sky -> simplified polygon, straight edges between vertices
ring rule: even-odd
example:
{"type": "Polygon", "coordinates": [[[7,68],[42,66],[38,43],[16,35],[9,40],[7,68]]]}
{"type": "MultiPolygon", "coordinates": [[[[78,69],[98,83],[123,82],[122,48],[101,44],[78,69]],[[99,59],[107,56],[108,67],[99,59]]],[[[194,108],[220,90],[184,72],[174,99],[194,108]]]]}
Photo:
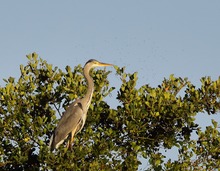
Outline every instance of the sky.
{"type": "MultiPolygon", "coordinates": [[[[138,72],[138,86],[149,84],[152,86],[158,86],[166,76],[167,79],[171,73],[178,77],[188,77],[190,81],[198,87],[200,86],[200,78],[204,76],[211,76],[213,80],[217,79],[220,75],[220,1],[216,0],[208,1],[202,0],[186,1],[177,1],[171,0],[165,1],[141,0],[137,1],[125,0],[118,1],[88,0],[76,1],[72,0],[60,1],[33,1],[22,0],[18,1],[1,1],[0,7],[0,86],[4,86],[2,79],[11,76],[19,78],[19,64],[27,64],[26,55],[35,52],[42,58],[49,63],[62,69],[69,64],[72,68],[79,64],[83,65],[88,59],[96,59],[103,62],[112,63],[121,67],[125,65],[127,73],[138,72]]],[[[121,82],[116,78],[114,69],[107,68],[112,71],[110,78],[110,85],[116,87],[115,94],[121,82]]],[[[202,118],[197,118],[202,125],[207,125],[211,123],[202,114],[202,118]]],[[[114,104],[114,98],[106,98],[110,103],[114,104]]],[[[218,119],[216,115],[212,117],[218,119]]]]}

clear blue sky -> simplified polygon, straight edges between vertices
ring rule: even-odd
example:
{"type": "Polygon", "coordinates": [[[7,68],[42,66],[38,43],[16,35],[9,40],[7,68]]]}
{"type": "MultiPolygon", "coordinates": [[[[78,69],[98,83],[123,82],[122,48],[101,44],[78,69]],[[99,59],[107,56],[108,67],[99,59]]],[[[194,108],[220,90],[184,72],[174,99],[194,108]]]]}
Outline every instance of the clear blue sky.
{"type": "MultiPolygon", "coordinates": [[[[19,77],[19,64],[27,64],[26,54],[37,52],[44,59],[55,66],[63,68],[67,65],[74,67],[79,64],[83,65],[88,59],[92,58],[122,66],[126,66],[128,72],[133,72],[137,71],[139,74],[138,86],[148,83],[153,86],[160,84],[164,77],[168,77],[171,73],[176,76],[187,77],[197,86],[201,85],[199,81],[202,76],[210,76],[216,80],[220,74],[220,1],[216,0],[208,1],[201,0],[189,1],[149,1],[145,0],[135,1],[128,0],[114,1],[92,0],[94,1],[75,1],[71,0],[63,1],[20,1],[3,1],[0,5],[0,86],[4,85],[2,79],[11,76],[19,77]]],[[[113,72],[110,80],[112,86],[118,86],[118,82],[113,80],[115,75],[113,72]]],[[[200,118],[200,122],[206,125],[206,121],[200,118]]],[[[115,98],[107,98],[112,102],[115,98]]]]}

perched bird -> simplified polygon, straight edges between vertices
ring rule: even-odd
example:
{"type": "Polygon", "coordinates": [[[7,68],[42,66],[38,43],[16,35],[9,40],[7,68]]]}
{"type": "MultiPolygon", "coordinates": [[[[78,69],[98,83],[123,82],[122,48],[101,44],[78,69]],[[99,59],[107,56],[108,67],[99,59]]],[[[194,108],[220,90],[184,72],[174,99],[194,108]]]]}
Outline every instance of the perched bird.
{"type": "Polygon", "coordinates": [[[49,146],[52,152],[55,148],[58,148],[64,141],[69,136],[70,138],[68,142],[68,147],[71,148],[74,137],[77,133],[81,131],[84,126],[86,120],[87,114],[88,109],[91,103],[91,101],[94,89],[94,85],[92,77],[90,75],[90,70],[95,67],[108,66],[112,66],[112,64],[102,63],[96,60],[92,59],[90,59],[85,65],[83,71],[84,76],[86,79],[88,86],[87,92],[83,98],[75,100],[72,104],[70,104],[64,113],[59,122],[51,137],[49,146]]]}

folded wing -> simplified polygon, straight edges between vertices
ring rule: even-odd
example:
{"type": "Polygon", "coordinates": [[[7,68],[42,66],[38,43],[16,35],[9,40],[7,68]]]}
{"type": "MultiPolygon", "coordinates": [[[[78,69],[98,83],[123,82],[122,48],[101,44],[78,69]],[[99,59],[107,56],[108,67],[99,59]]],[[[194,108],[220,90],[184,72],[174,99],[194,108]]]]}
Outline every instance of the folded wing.
{"type": "Polygon", "coordinates": [[[52,150],[59,147],[72,131],[79,129],[80,128],[76,128],[81,124],[82,120],[83,112],[82,106],[79,100],[77,100],[68,107],[61,118],[51,138],[50,143],[50,149],[52,150]]]}

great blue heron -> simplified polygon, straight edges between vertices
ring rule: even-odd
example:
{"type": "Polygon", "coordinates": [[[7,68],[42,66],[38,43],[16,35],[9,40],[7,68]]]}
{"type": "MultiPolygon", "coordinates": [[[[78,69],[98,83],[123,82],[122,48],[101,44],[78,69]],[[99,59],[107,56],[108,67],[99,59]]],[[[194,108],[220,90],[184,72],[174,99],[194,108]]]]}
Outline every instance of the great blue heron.
{"type": "Polygon", "coordinates": [[[103,63],[96,61],[98,60],[90,59],[85,65],[83,71],[83,73],[86,79],[88,85],[88,89],[84,97],[76,100],[71,104],[69,106],[64,113],[59,122],[50,140],[50,144],[49,146],[52,152],[55,148],[58,148],[69,135],[71,137],[70,138],[68,142],[68,146],[70,149],[73,141],[74,135],[81,131],[85,123],[87,115],[87,112],[90,105],[94,89],[94,85],[92,77],[90,75],[90,69],[95,67],[104,66],[112,66],[112,64],[103,63]]]}

